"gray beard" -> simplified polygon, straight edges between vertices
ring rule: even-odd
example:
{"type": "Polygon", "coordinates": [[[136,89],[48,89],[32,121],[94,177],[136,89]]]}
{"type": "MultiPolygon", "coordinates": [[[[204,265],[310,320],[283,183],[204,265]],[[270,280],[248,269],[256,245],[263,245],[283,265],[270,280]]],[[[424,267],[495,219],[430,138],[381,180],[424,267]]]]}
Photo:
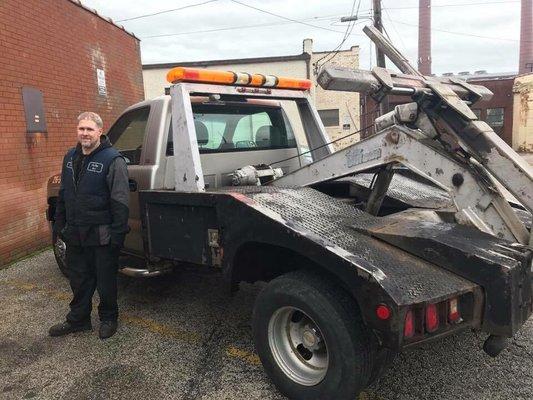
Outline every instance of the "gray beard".
{"type": "Polygon", "coordinates": [[[100,142],[98,141],[93,144],[89,145],[85,145],[81,143],[80,144],[82,148],[82,150],[88,151],[88,153],[92,152],[94,150],[99,146],[100,142]]]}

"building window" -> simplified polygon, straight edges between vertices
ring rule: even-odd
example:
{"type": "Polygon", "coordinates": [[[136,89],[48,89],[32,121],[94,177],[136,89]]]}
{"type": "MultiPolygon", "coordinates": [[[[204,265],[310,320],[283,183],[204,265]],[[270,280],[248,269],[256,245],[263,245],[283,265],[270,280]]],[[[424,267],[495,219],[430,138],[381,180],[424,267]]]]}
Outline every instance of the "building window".
{"type": "Polygon", "coordinates": [[[481,120],[481,109],[472,109],[473,112],[476,116],[478,120],[481,120]]]}
{"type": "Polygon", "coordinates": [[[339,126],[339,110],[337,109],[328,109],[324,110],[318,110],[318,112],[324,126],[327,127],[339,126]]]}
{"type": "Polygon", "coordinates": [[[498,128],[503,126],[504,122],[504,108],[490,108],[488,109],[487,110],[487,115],[486,122],[493,128],[498,128]]]}

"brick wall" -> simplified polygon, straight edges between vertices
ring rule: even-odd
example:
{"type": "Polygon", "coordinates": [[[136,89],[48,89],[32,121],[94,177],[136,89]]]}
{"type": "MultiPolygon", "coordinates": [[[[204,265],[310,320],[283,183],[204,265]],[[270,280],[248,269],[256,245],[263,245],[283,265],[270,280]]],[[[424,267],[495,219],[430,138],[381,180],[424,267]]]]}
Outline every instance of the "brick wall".
{"type": "Polygon", "coordinates": [[[76,143],[76,117],[81,111],[90,110],[100,113],[107,129],[124,108],[144,98],[139,43],[136,38],[107,21],[70,0],[3,0],[0,4],[0,47],[2,54],[0,58],[0,266],[50,244],[50,238],[45,212],[47,207],[46,186],[48,178],[59,171],[64,152],[76,143]],[[21,90],[23,86],[30,86],[43,91],[47,133],[27,134],[21,90]],[[103,69],[106,76],[107,96],[98,94],[96,68],[103,69]]]}
{"type": "MultiPolygon", "coordinates": [[[[361,136],[358,133],[350,136],[348,135],[359,130],[360,124],[360,105],[359,94],[354,92],[328,91],[323,89],[318,85],[316,85],[315,98],[317,110],[338,110],[339,122],[339,126],[326,126],[326,131],[332,141],[339,139],[334,145],[337,150],[348,146],[359,141],[361,136]],[[347,136],[349,137],[342,139],[339,138],[347,136]]],[[[353,46],[348,50],[338,52],[333,58],[331,53],[313,53],[312,60],[313,65],[320,60],[320,64],[324,63],[324,66],[329,66],[346,67],[355,69],[359,68],[359,46],[353,46]]]]}

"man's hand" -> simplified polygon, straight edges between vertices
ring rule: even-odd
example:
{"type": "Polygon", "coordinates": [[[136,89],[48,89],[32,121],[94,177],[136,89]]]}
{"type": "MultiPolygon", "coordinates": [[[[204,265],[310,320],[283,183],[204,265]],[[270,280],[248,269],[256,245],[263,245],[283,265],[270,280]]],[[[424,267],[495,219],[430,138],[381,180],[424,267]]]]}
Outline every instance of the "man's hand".
{"type": "Polygon", "coordinates": [[[57,220],[53,222],[52,230],[55,235],[64,241],[63,231],[65,227],[65,223],[62,221],[57,221],[57,220]]]}

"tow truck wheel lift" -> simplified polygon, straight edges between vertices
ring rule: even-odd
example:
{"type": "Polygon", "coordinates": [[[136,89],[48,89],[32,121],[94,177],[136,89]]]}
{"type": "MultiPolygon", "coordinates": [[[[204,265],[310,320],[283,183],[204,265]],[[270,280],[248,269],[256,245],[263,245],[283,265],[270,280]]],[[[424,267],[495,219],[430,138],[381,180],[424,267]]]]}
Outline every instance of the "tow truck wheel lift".
{"type": "MultiPolygon", "coordinates": [[[[366,207],[368,214],[377,215],[397,166],[405,167],[446,191],[455,205],[455,225],[395,219],[375,221],[367,224],[361,231],[430,261],[458,275],[479,283],[487,293],[485,312],[496,319],[503,320],[493,310],[504,311],[495,301],[501,294],[502,287],[498,271],[502,265],[476,266],[475,258],[484,258],[482,252],[490,252],[495,244],[483,237],[469,250],[455,240],[463,225],[476,227],[480,231],[507,241],[496,244],[501,255],[523,260],[531,265],[531,250],[533,235],[514,211],[519,206],[533,213],[533,175],[531,166],[511,149],[485,122],[478,120],[469,106],[480,100],[490,100],[492,93],[486,88],[469,84],[460,79],[425,77],[415,70],[388,40],[374,27],[366,26],[364,31],[402,73],[396,73],[376,66],[371,72],[338,67],[327,67],[319,74],[318,83],[326,90],[357,92],[371,96],[379,102],[387,95],[410,97],[413,102],[399,105],[392,111],[376,119],[374,135],[271,182],[276,186],[314,186],[361,172],[375,172],[375,178],[366,207]],[[450,247],[463,256],[463,260],[448,258],[450,247]]],[[[485,315],[487,319],[485,329],[494,331],[482,346],[486,353],[495,357],[508,345],[507,337],[515,333],[512,320],[507,330],[490,324],[491,316],[485,315]]],[[[531,267],[524,270],[513,295],[522,302],[522,321],[530,315],[532,307],[531,296],[532,288],[531,267]]]]}

